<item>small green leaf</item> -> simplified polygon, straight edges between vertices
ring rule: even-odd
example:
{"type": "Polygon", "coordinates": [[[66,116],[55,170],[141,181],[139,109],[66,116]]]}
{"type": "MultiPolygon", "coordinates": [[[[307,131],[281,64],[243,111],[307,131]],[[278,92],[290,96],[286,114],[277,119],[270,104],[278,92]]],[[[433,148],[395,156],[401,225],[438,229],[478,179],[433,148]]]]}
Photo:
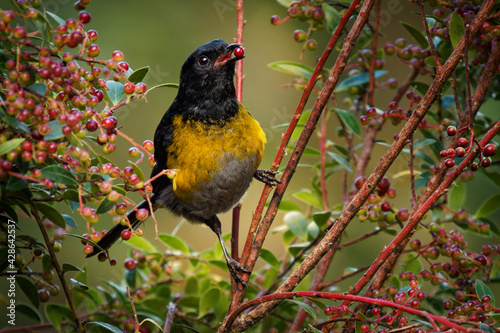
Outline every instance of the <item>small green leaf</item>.
{"type": "Polygon", "coordinates": [[[315,193],[314,193],[307,189],[305,189],[300,191],[293,194],[293,196],[301,201],[313,206],[319,209],[323,209],[323,204],[322,206],[321,198],[315,193]]]}
{"type": "Polygon", "coordinates": [[[110,202],[106,196],[101,202],[99,205],[96,210],[96,214],[102,214],[107,212],[112,209],[115,205],[115,203],[111,201],[110,202]]]}
{"type": "Polygon", "coordinates": [[[409,253],[405,260],[404,265],[402,268],[402,272],[411,272],[417,275],[419,274],[422,269],[422,266],[420,261],[418,257],[412,253],[409,253]]]}
{"type": "Polygon", "coordinates": [[[488,199],[484,202],[483,203],[476,213],[474,219],[478,219],[484,217],[489,216],[500,208],[499,204],[500,202],[500,194],[496,194],[488,199]]]}
{"type": "Polygon", "coordinates": [[[63,271],[63,273],[71,271],[76,271],[85,272],[85,271],[78,267],[72,264],[68,263],[64,263],[62,267],[63,271]]]}
{"type": "Polygon", "coordinates": [[[317,316],[316,313],[313,308],[309,305],[301,301],[296,300],[292,299],[288,299],[287,301],[298,305],[312,317],[315,322],[317,320],[317,316]]]}
{"type": "Polygon", "coordinates": [[[144,174],[139,166],[137,166],[134,162],[130,161],[127,162],[133,167],[134,172],[138,177],[141,180],[139,181],[144,181],[145,177],[144,174]]]}
{"type": "Polygon", "coordinates": [[[284,211],[300,211],[300,207],[295,203],[291,201],[286,200],[282,200],[279,205],[279,210],[284,211]]]}
{"type": "Polygon", "coordinates": [[[129,81],[135,84],[142,82],[148,73],[150,69],[149,65],[136,70],[132,73],[130,75],[128,78],[129,81]]]}
{"type": "Polygon", "coordinates": [[[39,323],[43,320],[39,312],[33,307],[29,305],[25,304],[17,304],[16,302],[15,308],[16,312],[22,313],[23,314],[27,317],[36,322],[39,323]]]}
{"type": "MultiPolygon", "coordinates": [[[[369,83],[370,78],[369,73],[365,72],[348,78],[344,80],[338,84],[334,91],[337,93],[341,92],[346,91],[350,88],[356,86],[358,86],[369,83]]],[[[374,76],[376,79],[388,73],[384,70],[377,70],[374,72],[374,76]]]]}
{"type": "Polygon", "coordinates": [[[480,330],[491,333],[496,333],[496,331],[490,326],[484,323],[480,323],[479,328],[480,330]]]}
{"type": "Polygon", "coordinates": [[[335,30],[341,21],[341,16],[339,12],[332,6],[326,3],[322,3],[322,8],[325,14],[325,19],[328,30],[331,32],[335,31],[335,30]]]}
{"type": "Polygon", "coordinates": [[[198,294],[198,281],[194,276],[190,276],[186,281],[184,288],[184,292],[188,295],[194,295],[198,294]]]}
{"type": "Polygon", "coordinates": [[[158,252],[158,249],[152,244],[143,237],[133,237],[128,240],[125,244],[132,247],[132,248],[140,250],[146,252],[158,252]]]}
{"type": "Polygon", "coordinates": [[[67,307],[56,304],[46,304],[45,307],[45,313],[47,318],[57,331],[60,331],[61,327],[61,323],[63,319],[68,319],[71,323],[73,320],[70,310],[67,307]]]}
{"type": "Polygon", "coordinates": [[[16,139],[12,139],[5,142],[0,145],[0,155],[3,155],[13,150],[19,146],[25,139],[23,138],[14,138],[16,139]]]}
{"type": "MultiPolygon", "coordinates": [[[[430,56],[426,58],[424,60],[427,65],[433,67],[437,67],[436,58],[434,56],[430,56]]],[[[438,60],[441,65],[442,63],[443,65],[444,61],[442,58],[438,57],[438,60]]]]}
{"type": "Polygon", "coordinates": [[[462,18],[461,15],[454,11],[452,14],[449,25],[449,31],[450,37],[453,47],[457,47],[458,44],[465,33],[465,26],[462,18]]]}
{"type": "Polygon", "coordinates": [[[301,63],[290,61],[279,61],[268,64],[269,68],[285,73],[299,76],[308,80],[311,78],[314,71],[312,68],[301,63]]]}
{"type": "Polygon", "coordinates": [[[320,228],[321,228],[325,227],[327,223],[331,216],[331,211],[322,211],[320,212],[316,212],[312,214],[312,218],[317,224],[320,228]]]}
{"type": "Polygon", "coordinates": [[[105,83],[108,88],[107,93],[109,97],[110,102],[114,105],[118,104],[122,98],[124,94],[123,85],[122,83],[110,80],[109,80],[105,83]]]}
{"type": "MultiPolygon", "coordinates": [[[[135,268],[131,270],[125,270],[125,282],[126,282],[128,287],[135,290],[137,278],[137,269],[135,268]]],[[[132,238],[134,238],[133,236],[132,238]]]]}
{"type": "Polygon", "coordinates": [[[351,173],[352,173],[352,169],[350,165],[346,158],[338,154],[333,152],[327,151],[328,156],[330,157],[340,165],[346,170],[351,173]]]}
{"type": "Polygon", "coordinates": [[[284,220],[285,223],[292,232],[302,240],[306,240],[308,235],[307,226],[307,219],[301,212],[293,211],[286,214],[285,213],[284,220]]]}
{"type": "Polygon", "coordinates": [[[280,266],[279,262],[275,255],[270,251],[266,249],[262,248],[260,252],[260,257],[266,262],[270,265],[277,270],[279,270],[279,266],[280,266]]]}
{"type": "Polygon", "coordinates": [[[459,182],[454,182],[451,186],[448,195],[449,208],[453,211],[457,211],[462,208],[465,202],[467,192],[467,188],[465,183],[461,181],[457,181],[459,182]]]}
{"type": "Polygon", "coordinates": [[[318,333],[322,333],[321,331],[317,329],[313,326],[310,324],[308,324],[310,329],[313,331],[311,332],[318,333]]]}
{"type": "Polygon", "coordinates": [[[411,25],[405,22],[400,22],[402,25],[413,38],[424,48],[428,48],[429,46],[427,39],[423,33],[419,30],[411,25]]]}
{"type": "Polygon", "coordinates": [[[66,214],[61,214],[66,224],[73,228],[78,230],[79,229],[77,224],[73,217],[70,216],[66,214]]]}
{"type": "Polygon", "coordinates": [[[220,295],[220,290],[217,288],[212,288],[203,293],[201,297],[199,305],[199,316],[202,317],[210,312],[212,312],[214,308],[214,305],[219,301],[220,295]]]}
{"type": "Polygon", "coordinates": [[[37,289],[31,279],[21,275],[16,275],[15,277],[15,281],[19,287],[23,292],[32,304],[37,308],[38,308],[40,303],[37,289]]]}
{"type": "Polygon", "coordinates": [[[43,178],[44,177],[48,178],[55,182],[64,184],[70,186],[77,186],[78,182],[73,174],[64,168],[58,165],[52,164],[54,165],[49,165],[41,169],[43,178]]]}
{"type": "Polygon", "coordinates": [[[495,299],[493,293],[489,287],[482,281],[478,279],[477,279],[475,283],[475,289],[479,300],[484,296],[488,295],[489,296],[491,297],[491,303],[494,308],[495,306],[495,299]]]}
{"type": "Polygon", "coordinates": [[[52,120],[47,123],[50,129],[50,133],[48,135],[44,136],[44,140],[49,141],[57,140],[62,138],[65,136],[62,131],[63,124],[57,120],[52,120]]]}
{"type": "Polygon", "coordinates": [[[177,88],[178,90],[179,85],[174,83],[165,83],[161,84],[154,86],[146,91],[146,95],[147,94],[151,91],[155,89],[164,87],[173,88],[177,88]]]}
{"type": "Polygon", "coordinates": [[[47,11],[45,12],[54,19],[58,24],[59,25],[65,25],[66,23],[66,21],[61,18],[57,15],[51,12],[47,11]]]}
{"type": "Polygon", "coordinates": [[[59,227],[64,228],[67,226],[63,217],[59,212],[58,210],[44,203],[39,202],[34,204],[37,210],[41,212],[48,219],[59,227]]]}
{"type": "Polygon", "coordinates": [[[336,108],[332,109],[335,111],[345,125],[350,129],[359,137],[361,136],[361,128],[360,128],[358,120],[356,118],[350,111],[336,108]]]}
{"type": "Polygon", "coordinates": [[[92,333],[95,332],[100,332],[98,333],[107,332],[118,333],[122,333],[122,330],[110,324],[102,322],[88,322],[85,326],[86,332],[92,333]]]}
{"type": "Polygon", "coordinates": [[[90,288],[87,285],[73,278],[70,278],[70,280],[71,284],[84,290],[88,290],[90,288]]]}
{"type": "Polygon", "coordinates": [[[8,191],[19,191],[24,189],[28,187],[28,184],[26,180],[25,179],[14,176],[10,176],[8,179],[8,181],[5,190],[8,191]]]}
{"type": "Polygon", "coordinates": [[[169,247],[175,250],[178,250],[186,254],[190,253],[189,249],[185,242],[183,241],[179,238],[168,234],[162,233],[163,234],[159,234],[159,240],[169,247]]]}

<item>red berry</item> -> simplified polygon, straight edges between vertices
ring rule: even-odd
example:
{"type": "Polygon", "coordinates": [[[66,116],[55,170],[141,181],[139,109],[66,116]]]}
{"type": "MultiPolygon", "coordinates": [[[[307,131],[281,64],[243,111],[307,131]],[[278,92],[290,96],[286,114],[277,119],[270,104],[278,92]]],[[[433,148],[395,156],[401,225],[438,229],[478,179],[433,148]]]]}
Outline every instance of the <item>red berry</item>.
{"type": "Polygon", "coordinates": [[[118,63],[123,61],[124,60],[124,56],[122,52],[118,50],[117,50],[113,52],[112,57],[113,60],[118,63]]]}
{"type": "Polygon", "coordinates": [[[384,189],[388,189],[390,186],[390,181],[387,177],[383,177],[380,181],[378,185],[379,188],[384,189]]]}
{"type": "Polygon", "coordinates": [[[87,130],[91,132],[93,132],[97,130],[98,128],[98,124],[95,120],[91,119],[87,121],[85,125],[87,130]]]}
{"type": "Polygon", "coordinates": [[[362,176],[358,176],[360,177],[357,177],[354,183],[354,184],[357,189],[361,189],[366,182],[366,177],[362,176]]]}
{"type": "Polygon", "coordinates": [[[280,19],[278,15],[273,15],[271,18],[271,24],[276,25],[279,23],[280,19]]]}
{"type": "Polygon", "coordinates": [[[94,249],[91,245],[86,245],[88,246],[85,246],[84,250],[84,254],[88,255],[92,253],[93,253],[94,249]]]}
{"type": "Polygon", "coordinates": [[[129,259],[126,260],[124,264],[126,269],[129,270],[134,270],[136,268],[136,264],[135,260],[129,258],[129,259]]]}
{"type": "Polygon", "coordinates": [[[483,150],[483,156],[487,157],[492,156],[494,156],[496,154],[497,148],[495,145],[490,143],[485,146],[483,150]]]}
{"type": "Polygon", "coordinates": [[[362,115],[361,117],[360,115],[360,122],[363,124],[367,124],[368,122],[368,117],[366,115],[362,115]]]}
{"type": "Polygon", "coordinates": [[[129,94],[133,94],[135,90],[135,85],[133,83],[127,82],[124,86],[123,88],[125,93],[131,95],[129,94]]]}
{"type": "Polygon", "coordinates": [[[78,17],[80,22],[84,24],[90,22],[91,18],[90,14],[89,13],[85,11],[81,11],[78,17]]]}
{"type": "Polygon", "coordinates": [[[121,234],[121,238],[124,240],[129,240],[131,238],[132,232],[130,230],[126,229],[124,230],[123,230],[121,234]]]}
{"type": "Polygon", "coordinates": [[[466,138],[462,137],[460,138],[459,138],[458,142],[458,146],[463,147],[467,146],[468,142],[468,140],[466,138]]]}
{"type": "Polygon", "coordinates": [[[147,219],[149,215],[149,211],[147,209],[143,208],[141,209],[139,209],[136,213],[136,217],[139,221],[143,221],[147,219]]]}
{"type": "Polygon", "coordinates": [[[89,46],[88,51],[88,55],[91,57],[97,57],[99,54],[100,50],[98,45],[94,44],[93,44],[89,46]]]}
{"type": "Polygon", "coordinates": [[[457,132],[457,130],[455,126],[448,126],[447,128],[447,132],[448,136],[454,136],[457,132]]]}
{"type": "Polygon", "coordinates": [[[453,160],[454,159],[447,159],[445,162],[445,166],[449,168],[452,168],[455,164],[453,160]]]}
{"type": "Polygon", "coordinates": [[[490,166],[492,162],[492,160],[488,157],[487,157],[481,160],[481,166],[483,166],[485,168],[490,166]]]}
{"type": "Polygon", "coordinates": [[[244,56],[244,49],[242,47],[238,47],[232,52],[234,52],[234,56],[240,58],[244,56]]]}
{"type": "Polygon", "coordinates": [[[404,208],[402,208],[397,212],[396,216],[400,221],[404,221],[408,220],[409,216],[409,212],[408,209],[404,208]]]}
{"type": "Polygon", "coordinates": [[[144,94],[147,90],[147,88],[145,84],[141,82],[136,84],[134,89],[135,93],[140,94],[144,94]]]}
{"type": "Polygon", "coordinates": [[[118,62],[118,66],[124,71],[128,71],[129,70],[129,66],[127,62],[123,61],[119,63],[118,62]]]}

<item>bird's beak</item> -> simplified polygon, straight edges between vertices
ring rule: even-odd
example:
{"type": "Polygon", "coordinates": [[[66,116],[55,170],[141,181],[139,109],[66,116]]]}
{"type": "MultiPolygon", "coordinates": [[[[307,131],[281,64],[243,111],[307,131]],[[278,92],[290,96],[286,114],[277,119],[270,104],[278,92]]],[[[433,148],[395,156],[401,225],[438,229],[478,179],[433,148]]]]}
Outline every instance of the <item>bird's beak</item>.
{"type": "Polygon", "coordinates": [[[214,65],[214,67],[215,67],[230,63],[240,60],[244,58],[244,56],[239,56],[239,57],[233,54],[233,52],[236,48],[241,47],[241,45],[236,43],[234,43],[227,46],[226,50],[227,52],[217,59],[214,65]]]}

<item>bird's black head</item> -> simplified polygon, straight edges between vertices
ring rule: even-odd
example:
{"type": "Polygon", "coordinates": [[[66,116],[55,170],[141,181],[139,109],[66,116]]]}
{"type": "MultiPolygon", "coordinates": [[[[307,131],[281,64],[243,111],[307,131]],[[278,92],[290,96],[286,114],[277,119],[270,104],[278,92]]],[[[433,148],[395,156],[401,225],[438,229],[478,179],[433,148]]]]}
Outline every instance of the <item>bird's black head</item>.
{"type": "Polygon", "coordinates": [[[191,106],[200,110],[213,110],[211,103],[217,105],[224,104],[229,99],[235,100],[235,89],[233,80],[236,60],[237,61],[243,58],[242,54],[235,55],[233,51],[242,46],[238,44],[234,44],[228,45],[223,39],[216,39],[197,48],[187,59],[182,67],[178,97],[184,102],[188,102],[191,106]]]}

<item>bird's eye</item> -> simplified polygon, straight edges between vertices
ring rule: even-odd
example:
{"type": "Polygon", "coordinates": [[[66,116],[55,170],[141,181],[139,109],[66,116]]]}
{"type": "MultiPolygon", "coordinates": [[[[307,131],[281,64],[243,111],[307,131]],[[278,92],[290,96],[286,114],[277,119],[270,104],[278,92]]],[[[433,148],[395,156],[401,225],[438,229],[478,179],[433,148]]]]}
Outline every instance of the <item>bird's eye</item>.
{"type": "Polygon", "coordinates": [[[199,58],[198,61],[200,65],[205,66],[209,63],[209,58],[205,56],[203,56],[199,58]]]}

